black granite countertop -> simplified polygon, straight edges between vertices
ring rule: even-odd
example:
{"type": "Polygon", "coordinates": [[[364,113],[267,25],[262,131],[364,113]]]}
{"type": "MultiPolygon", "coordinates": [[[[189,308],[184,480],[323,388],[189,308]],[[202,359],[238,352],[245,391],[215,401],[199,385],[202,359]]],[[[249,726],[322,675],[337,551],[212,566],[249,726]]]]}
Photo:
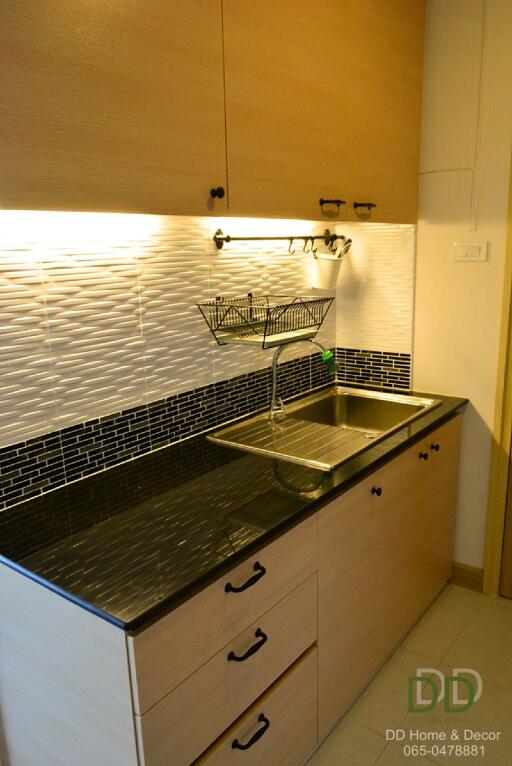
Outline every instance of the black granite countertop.
{"type": "Polygon", "coordinates": [[[442,404],[409,425],[329,473],[216,446],[202,436],[157,451],[0,512],[0,561],[125,630],[132,630],[177,605],[317,509],[412,443],[465,407],[466,399],[413,392],[417,396],[435,396],[442,404]]]}

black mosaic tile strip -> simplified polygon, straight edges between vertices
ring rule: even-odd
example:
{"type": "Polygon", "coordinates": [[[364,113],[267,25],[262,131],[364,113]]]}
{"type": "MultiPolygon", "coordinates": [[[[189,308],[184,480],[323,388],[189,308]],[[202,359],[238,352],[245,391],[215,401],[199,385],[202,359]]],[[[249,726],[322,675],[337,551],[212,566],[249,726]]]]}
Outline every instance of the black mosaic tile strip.
{"type": "Polygon", "coordinates": [[[65,471],[65,478],[67,482],[92,474],[151,451],[148,411],[147,404],[121,412],[60,430],[65,471]]]}
{"type": "Polygon", "coordinates": [[[65,472],[60,433],[56,432],[0,449],[0,509],[16,503],[36,496],[50,489],[56,488],[65,483],[65,472]]]}
{"type": "MultiPolygon", "coordinates": [[[[269,406],[271,387],[271,368],[265,368],[114,414],[79,424],[18,444],[0,449],[0,510],[45,493],[62,485],[97,473],[114,466],[144,455],[152,450],[177,442],[228,421],[269,406]]],[[[279,362],[278,394],[285,399],[304,393],[333,379],[327,372],[318,354],[279,362]]]]}
{"type": "Polygon", "coordinates": [[[406,391],[411,389],[411,354],[342,348],[336,348],[336,360],[340,366],[337,375],[338,381],[354,385],[366,386],[385,389],[406,391]]]}

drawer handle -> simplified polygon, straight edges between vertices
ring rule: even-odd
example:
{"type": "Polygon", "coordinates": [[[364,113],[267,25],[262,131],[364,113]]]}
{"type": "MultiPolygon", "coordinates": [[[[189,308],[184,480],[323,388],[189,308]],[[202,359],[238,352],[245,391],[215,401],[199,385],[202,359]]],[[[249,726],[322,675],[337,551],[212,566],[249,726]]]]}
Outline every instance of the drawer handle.
{"type": "Polygon", "coordinates": [[[225,586],[225,592],[233,592],[237,593],[243,591],[257,583],[266,573],[266,569],[258,562],[256,562],[253,568],[256,574],[249,578],[243,585],[239,586],[235,586],[228,582],[225,586]]]}
{"type": "Polygon", "coordinates": [[[372,487],[371,492],[372,495],[375,495],[380,497],[382,494],[382,488],[380,487],[374,487],[376,486],[372,487]]]}
{"type": "Polygon", "coordinates": [[[231,650],[227,656],[228,661],[243,662],[257,652],[268,640],[268,636],[259,628],[255,632],[255,637],[261,639],[255,643],[242,655],[237,655],[231,650]]]}
{"type": "Polygon", "coordinates": [[[433,443],[429,446],[432,451],[439,452],[440,448],[440,444],[438,443],[433,443]]]}
{"type": "Polygon", "coordinates": [[[428,460],[429,455],[428,454],[427,452],[423,452],[423,451],[419,453],[419,458],[423,460],[428,460]]]}
{"type": "Polygon", "coordinates": [[[235,739],[232,743],[232,749],[246,750],[255,744],[264,734],[268,729],[270,725],[270,722],[262,712],[258,717],[258,721],[264,724],[259,730],[257,730],[247,743],[244,744],[240,743],[238,739],[235,739]]]}

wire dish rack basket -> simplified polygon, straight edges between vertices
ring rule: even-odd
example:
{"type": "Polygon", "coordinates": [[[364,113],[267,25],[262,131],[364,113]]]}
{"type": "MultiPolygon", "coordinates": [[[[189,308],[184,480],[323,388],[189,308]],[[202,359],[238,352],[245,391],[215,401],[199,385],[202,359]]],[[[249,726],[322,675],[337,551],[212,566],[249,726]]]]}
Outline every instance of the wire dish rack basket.
{"type": "Polygon", "coordinates": [[[250,293],[248,295],[232,297],[218,297],[214,300],[198,303],[198,307],[219,345],[230,344],[258,345],[265,348],[314,337],[321,326],[334,299],[330,297],[319,298],[315,297],[277,295],[267,295],[257,296],[250,293]]]}

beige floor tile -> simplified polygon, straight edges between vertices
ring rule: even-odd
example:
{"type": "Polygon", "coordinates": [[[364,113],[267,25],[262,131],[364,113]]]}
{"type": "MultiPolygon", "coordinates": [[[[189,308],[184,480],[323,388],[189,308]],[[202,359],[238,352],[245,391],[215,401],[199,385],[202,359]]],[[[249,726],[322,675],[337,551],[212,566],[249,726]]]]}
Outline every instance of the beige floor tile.
{"type": "Polygon", "coordinates": [[[380,736],[385,737],[386,729],[396,728],[407,713],[408,695],[408,677],[416,675],[416,669],[420,667],[436,667],[437,663],[427,656],[421,655],[402,647],[396,651],[371,684],[351,709],[349,714],[355,722],[373,731],[380,736]]]}
{"type": "Polygon", "coordinates": [[[404,643],[405,647],[420,654],[431,657],[440,661],[449,649],[471,616],[481,607],[487,603],[488,598],[476,592],[449,584],[440,595],[406,639],[404,643]]]}
{"type": "Polygon", "coordinates": [[[493,597],[488,597],[491,603],[501,608],[508,610],[512,612],[512,599],[498,596],[493,597]]]}
{"type": "Polygon", "coordinates": [[[443,662],[453,667],[468,667],[473,668],[479,672],[483,678],[512,690],[512,611],[506,603],[494,603],[489,599],[485,606],[477,611],[468,621],[454,643],[443,658],[443,662]]]}
{"type": "Polygon", "coordinates": [[[428,766],[434,762],[429,759],[419,756],[404,755],[403,746],[389,742],[375,763],[375,766],[428,766]]]}
{"type": "MultiPolygon", "coordinates": [[[[410,739],[410,731],[433,732],[445,732],[447,736],[445,742],[447,746],[460,744],[479,745],[484,744],[485,750],[484,757],[479,753],[476,757],[449,755],[429,755],[434,762],[448,766],[455,763],[482,763],[491,766],[509,766],[512,762],[512,691],[491,683],[484,678],[482,696],[472,707],[464,711],[455,713],[445,712],[443,701],[432,711],[420,713],[409,713],[399,727],[406,731],[406,742],[422,744],[416,739],[410,739]],[[499,740],[486,742],[468,739],[464,740],[464,730],[501,732],[499,740]],[[452,739],[452,733],[455,729],[460,739],[452,739]]],[[[450,674],[451,668],[443,664],[439,668],[446,673],[450,674]]],[[[434,742],[423,741],[427,747],[431,747],[434,742]]],[[[439,741],[439,745],[445,744],[439,741]]]]}
{"type": "Polygon", "coordinates": [[[320,747],[310,760],[307,766],[340,766],[344,765],[351,766],[372,766],[379,754],[385,746],[385,740],[381,737],[356,723],[347,715],[338,725],[320,747]]]}

